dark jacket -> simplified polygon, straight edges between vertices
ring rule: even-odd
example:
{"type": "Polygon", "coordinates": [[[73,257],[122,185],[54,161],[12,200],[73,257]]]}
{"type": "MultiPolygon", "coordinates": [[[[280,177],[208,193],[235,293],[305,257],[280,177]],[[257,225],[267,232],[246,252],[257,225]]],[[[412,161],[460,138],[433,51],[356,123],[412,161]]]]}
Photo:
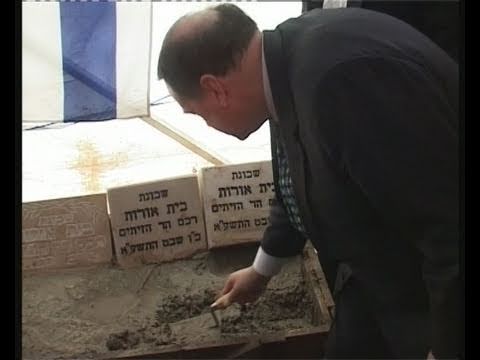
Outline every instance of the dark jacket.
{"type": "MultiPolygon", "coordinates": [[[[406,22],[427,36],[449,54],[455,61],[459,62],[460,42],[460,0],[444,0],[438,1],[426,0],[347,0],[347,7],[359,7],[384,13],[395,17],[406,22]]],[[[303,0],[303,11],[309,11],[315,8],[323,8],[323,0],[303,0]]]]}
{"type": "MultiPolygon", "coordinates": [[[[438,358],[458,354],[459,284],[458,104],[458,65],[433,42],[406,24],[383,14],[356,8],[327,10],[315,10],[281,24],[274,31],[264,31],[264,53],[279,123],[271,122],[274,179],[278,188],[275,154],[278,138],[284,142],[300,213],[310,238],[329,269],[332,264],[346,263],[368,296],[371,310],[375,312],[383,332],[399,357],[417,357],[427,344],[438,358]]],[[[270,225],[265,232],[261,246],[269,255],[284,257],[298,253],[306,241],[290,225],[280,202],[271,209],[270,225]]]]}

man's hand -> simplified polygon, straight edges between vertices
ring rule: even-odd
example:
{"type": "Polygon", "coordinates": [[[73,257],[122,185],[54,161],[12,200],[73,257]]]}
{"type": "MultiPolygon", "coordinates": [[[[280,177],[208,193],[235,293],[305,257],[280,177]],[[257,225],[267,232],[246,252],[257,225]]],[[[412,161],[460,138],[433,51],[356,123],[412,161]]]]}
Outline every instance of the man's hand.
{"type": "Polygon", "coordinates": [[[225,308],[235,302],[242,304],[255,301],[263,292],[270,279],[257,273],[251,266],[230,274],[222,290],[220,295],[211,306],[220,309],[225,308]]]}

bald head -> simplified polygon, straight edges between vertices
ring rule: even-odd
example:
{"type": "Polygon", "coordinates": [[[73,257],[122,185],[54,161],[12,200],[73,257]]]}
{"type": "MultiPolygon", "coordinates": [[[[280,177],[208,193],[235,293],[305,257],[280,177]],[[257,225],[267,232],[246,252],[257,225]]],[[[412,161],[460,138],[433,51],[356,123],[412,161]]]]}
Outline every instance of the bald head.
{"type": "Polygon", "coordinates": [[[218,76],[223,76],[236,67],[244,54],[258,29],[254,21],[239,8],[232,4],[223,4],[184,16],[175,23],[166,34],[160,54],[157,69],[159,78],[163,78],[174,92],[184,98],[192,99],[198,96],[200,92],[199,78],[204,74],[210,74],[218,76]]]}
{"type": "Polygon", "coordinates": [[[218,20],[218,13],[211,8],[185,15],[180,18],[174,23],[165,36],[164,42],[170,43],[172,42],[191,39],[197,32],[205,32],[214,25],[215,21],[218,20]]]}

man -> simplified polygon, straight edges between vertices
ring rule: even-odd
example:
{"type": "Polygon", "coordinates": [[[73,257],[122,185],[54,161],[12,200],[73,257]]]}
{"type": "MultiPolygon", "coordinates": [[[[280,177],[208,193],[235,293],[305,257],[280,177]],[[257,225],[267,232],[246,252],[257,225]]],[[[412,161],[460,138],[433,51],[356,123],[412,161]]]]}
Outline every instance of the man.
{"type": "Polygon", "coordinates": [[[390,16],[358,8],[314,10],[281,24],[273,31],[259,32],[255,23],[235,5],[224,4],[180,18],[169,30],[162,45],[158,66],[159,77],[164,78],[172,95],[186,112],[201,115],[210,126],[243,140],[270,119],[272,158],[277,202],[271,207],[270,220],[253,265],[231,274],[214,306],[224,307],[234,302],[251,302],[259,297],[270,279],[287,259],[300,253],[308,237],[317,249],[327,277],[334,288],[336,311],[325,354],[329,358],[454,358],[459,352],[458,174],[458,66],[449,56],[429,39],[408,25],[390,16]]]}

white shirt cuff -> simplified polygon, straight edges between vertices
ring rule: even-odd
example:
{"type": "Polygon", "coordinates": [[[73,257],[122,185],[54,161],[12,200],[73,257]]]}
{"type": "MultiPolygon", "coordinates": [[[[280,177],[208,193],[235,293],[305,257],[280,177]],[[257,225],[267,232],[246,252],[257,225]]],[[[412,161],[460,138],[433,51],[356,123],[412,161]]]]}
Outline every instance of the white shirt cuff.
{"type": "Polygon", "coordinates": [[[253,269],[259,274],[269,278],[279,273],[284,264],[290,260],[290,258],[276,257],[272,256],[268,254],[259,246],[255,259],[253,263],[253,269]]]}

